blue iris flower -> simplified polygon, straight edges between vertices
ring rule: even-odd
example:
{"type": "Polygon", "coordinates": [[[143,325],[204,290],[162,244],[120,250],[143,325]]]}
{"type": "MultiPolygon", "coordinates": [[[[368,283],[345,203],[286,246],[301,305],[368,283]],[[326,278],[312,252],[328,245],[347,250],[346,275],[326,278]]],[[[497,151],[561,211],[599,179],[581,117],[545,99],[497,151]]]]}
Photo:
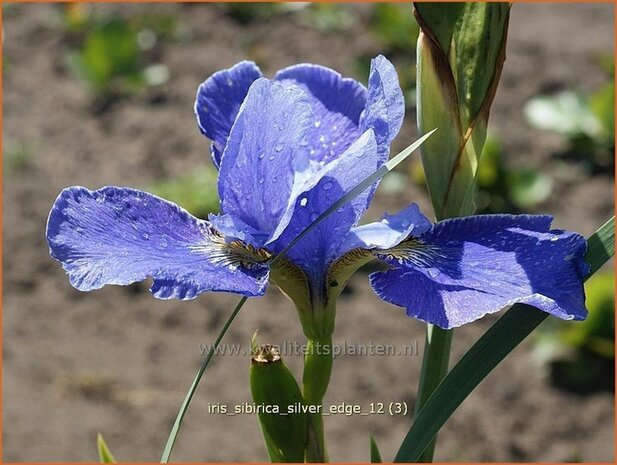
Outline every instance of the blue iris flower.
{"type": "Polygon", "coordinates": [[[108,284],[127,285],[151,277],[154,297],[190,299],[205,291],[226,291],[252,297],[264,294],[269,279],[293,297],[304,294],[309,312],[320,312],[340,291],[351,273],[368,260],[378,259],[391,266],[370,276],[371,285],[381,299],[407,309],[408,315],[445,328],[456,327],[521,301],[563,319],[585,319],[583,279],[590,269],[583,259],[587,241],[576,233],[550,229],[551,216],[493,215],[444,220],[433,225],[414,204],[377,222],[358,226],[359,220],[371,201],[376,185],[336,211],[287,252],[276,270],[270,266],[272,257],[279,252],[321,213],[388,160],[390,143],[400,129],[404,115],[404,101],[395,70],[390,61],[379,55],[371,64],[368,88],[327,68],[310,64],[295,65],[279,71],[273,79],[265,79],[255,63],[243,62],[211,76],[198,88],[195,111],[200,131],[212,141],[212,160],[219,170],[218,185],[222,213],[205,220],[195,218],[179,206],[144,192],[128,188],[107,187],[94,191],[81,187],[70,187],[61,192],[50,213],[46,232],[51,254],[67,271],[72,286],[87,292],[108,284]],[[303,292],[293,292],[300,282],[303,292]]]}

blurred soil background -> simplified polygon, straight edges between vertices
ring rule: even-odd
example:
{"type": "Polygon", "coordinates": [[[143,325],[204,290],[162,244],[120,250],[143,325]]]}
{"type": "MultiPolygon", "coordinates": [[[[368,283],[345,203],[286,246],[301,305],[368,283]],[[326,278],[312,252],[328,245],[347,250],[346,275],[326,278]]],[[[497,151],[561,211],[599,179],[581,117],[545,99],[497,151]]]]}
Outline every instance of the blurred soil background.
{"type": "MultiPolygon", "coordinates": [[[[4,3],[4,83],[4,397],[4,461],[96,461],[96,433],[101,432],[120,461],[157,461],[186,391],[202,361],[198,345],[211,343],[238,298],[231,295],[204,295],[191,302],[155,301],[144,283],[126,287],[109,287],[86,295],[72,288],[59,264],[50,259],[44,235],[47,214],[61,188],[79,184],[94,189],[106,185],[134,186],[165,195],[202,217],[216,207],[215,174],[209,163],[209,142],[200,135],[192,114],[196,86],[212,73],[244,59],[254,59],[269,76],[282,67],[300,62],[321,63],[366,82],[370,57],[383,52],[395,63],[406,92],[409,116],[392,150],[406,146],[415,138],[414,71],[416,28],[409,5],[281,5],[249,4],[56,5],[4,3]]],[[[512,10],[506,63],[491,115],[490,140],[483,156],[478,207],[481,212],[546,212],[555,215],[555,226],[590,234],[612,215],[614,179],[613,134],[613,5],[608,4],[515,4],[512,10]]],[[[614,297],[612,264],[589,287],[590,323],[547,323],[501,364],[455,413],[440,435],[436,461],[614,461],[614,297]]],[[[208,404],[250,402],[247,357],[221,356],[211,366],[187,415],[173,457],[174,461],[266,461],[256,417],[208,414],[208,404]]],[[[366,411],[370,402],[404,401],[413,406],[421,356],[338,357],[326,404],[358,404],[366,411]]],[[[422,354],[424,325],[378,299],[369,288],[366,273],[358,273],[340,300],[335,343],[416,345],[422,354]]],[[[332,461],[368,461],[370,433],[375,436],[385,460],[391,460],[411,422],[410,416],[339,416],[325,418],[332,461]]],[[[271,288],[265,297],[248,302],[224,342],[247,344],[257,328],[262,342],[304,341],[294,309],[279,291],[271,288]]],[[[414,200],[430,213],[420,165],[414,160],[384,180],[366,220],[373,220],[414,200]]],[[[452,356],[455,362],[499,315],[494,315],[456,331],[452,356]]],[[[295,373],[300,375],[301,356],[286,357],[295,373]]]]}

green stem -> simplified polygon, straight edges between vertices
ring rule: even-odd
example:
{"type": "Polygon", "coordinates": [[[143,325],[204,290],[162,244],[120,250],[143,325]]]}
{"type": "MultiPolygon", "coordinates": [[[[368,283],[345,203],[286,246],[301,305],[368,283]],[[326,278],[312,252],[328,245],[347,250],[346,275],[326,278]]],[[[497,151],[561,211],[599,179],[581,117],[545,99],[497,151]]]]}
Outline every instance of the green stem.
{"type": "MultiPolygon", "coordinates": [[[[433,392],[445,376],[448,370],[451,343],[453,334],[453,330],[445,330],[431,324],[427,324],[426,340],[416,402],[414,412],[414,417],[418,414],[433,392]]],[[[436,443],[436,438],[429,444],[420,458],[418,462],[427,463],[432,462],[436,443]]]]}
{"type": "Polygon", "coordinates": [[[303,395],[306,405],[319,407],[318,412],[309,414],[309,429],[306,456],[306,461],[313,463],[326,463],[328,459],[324,435],[323,418],[321,412],[322,404],[329,382],[333,364],[332,343],[331,337],[319,339],[308,339],[303,376],[303,395]]]}

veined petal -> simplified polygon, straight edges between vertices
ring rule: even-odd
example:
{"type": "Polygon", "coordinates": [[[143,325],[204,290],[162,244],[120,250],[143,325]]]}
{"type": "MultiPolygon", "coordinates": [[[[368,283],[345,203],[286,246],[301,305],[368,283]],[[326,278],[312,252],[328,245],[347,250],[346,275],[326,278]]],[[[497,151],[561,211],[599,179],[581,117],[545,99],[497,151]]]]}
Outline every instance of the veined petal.
{"type": "Polygon", "coordinates": [[[395,67],[382,54],[371,60],[367,101],[366,106],[361,118],[360,127],[362,131],[371,128],[375,131],[375,135],[385,161],[388,155],[389,145],[399,132],[402,125],[405,112],[404,97],[399,82],[395,67]]]}
{"type": "Polygon", "coordinates": [[[286,88],[278,83],[261,78],[252,85],[233,126],[222,160],[218,183],[222,212],[242,221],[253,229],[269,235],[277,226],[290,201],[290,196],[296,173],[304,171],[309,164],[307,142],[313,123],[313,115],[306,94],[297,87],[286,88]]]}
{"type": "Polygon", "coordinates": [[[358,128],[361,114],[365,107],[366,101],[366,88],[358,82],[350,78],[343,78],[338,72],[323,66],[308,64],[299,64],[280,70],[274,78],[285,86],[292,85],[299,86],[308,94],[314,115],[314,127],[309,142],[311,160],[318,162],[326,163],[340,156],[362,133],[358,128]]]}
{"type": "Polygon", "coordinates": [[[267,267],[252,257],[252,252],[226,244],[222,236],[216,233],[208,222],[196,218],[176,205],[147,193],[129,188],[107,187],[94,191],[81,187],[71,187],[62,191],[51,210],[47,225],[47,237],[52,257],[59,261],[69,276],[71,284],[79,290],[88,291],[100,288],[107,284],[126,285],[153,277],[151,290],[155,297],[166,299],[191,299],[206,291],[225,291],[250,296],[262,295],[265,291],[268,274],[267,267]]]}
{"type": "Polygon", "coordinates": [[[418,238],[407,240],[378,256],[396,268],[387,271],[374,273],[370,278],[373,289],[384,300],[406,308],[408,315],[447,329],[462,325],[516,303],[525,303],[563,319],[580,320],[586,318],[585,299],[582,278],[589,273],[589,267],[583,258],[586,248],[586,240],[576,233],[550,229],[551,216],[509,215],[482,215],[442,221],[418,238]]]}
{"type": "Polygon", "coordinates": [[[200,131],[212,141],[212,157],[216,168],[220,166],[221,157],[225,147],[234,121],[252,83],[263,75],[254,62],[243,61],[226,70],[218,71],[201,84],[198,89],[194,109],[200,131]]]}
{"type": "MultiPolygon", "coordinates": [[[[388,160],[391,142],[399,132],[404,118],[405,110],[404,96],[400,86],[395,68],[382,54],[371,60],[371,65],[369,77],[368,93],[366,107],[361,116],[360,123],[360,130],[364,131],[370,128],[373,129],[378,146],[378,154],[380,162],[384,163],[388,160]]],[[[367,209],[377,188],[378,182],[367,191],[366,202],[367,209]]]]}
{"type": "MultiPolygon", "coordinates": [[[[346,152],[311,178],[292,196],[293,202],[270,240],[273,250],[280,251],[322,213],[330,207],[340,198],[351,190],[357,183],[375,171],[378,167],[376,142],[372,130],[369,130],[350,146],[346,152]]],[[[326,267],[333,260],[340,245],[363,212],[366,202],[365,193],[338,209],[305,237],[288,252],[288,257],[314,279],[325,276],[326,267]]]]}
{"type": "Polygon", "coordinates": [[[421,213],[417,204],[413,203],[399,212],[393,215],[386,214],[380,221],[359,226],[352,228],[349,234],[342,245],[339,254],[342,255],[348,251],[356,248],[369,249],[377,249],[381,250],[393,247],[401,242],[411,236],[417,237],[429,230],[433,224],[421,213]]]}

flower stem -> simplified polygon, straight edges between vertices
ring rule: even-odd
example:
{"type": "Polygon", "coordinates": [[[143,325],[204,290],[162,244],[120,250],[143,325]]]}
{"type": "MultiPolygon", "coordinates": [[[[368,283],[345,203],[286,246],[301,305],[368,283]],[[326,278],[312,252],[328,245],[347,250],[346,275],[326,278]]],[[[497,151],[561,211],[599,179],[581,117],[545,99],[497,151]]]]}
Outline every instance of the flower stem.
{"type": "MultiPolygon", "coordinates": [[[[445,376],[447,374],[453,330],[445,330],[431,324],[427,324],[426,339],[422,365],[417,396],[414,412],[414,418],[418,414],[433,392],[445,376]]],[[[436,436],[427,447],[420,458],[418,462],[427,463],[432,462],[436,443],[436,436]]]]}
{"type": "Polygon", "coordinates": [[[306,462],[321,463],[327,462],[328,458],[324,436],[323,418],[321,411],[322,403],[329,383],[333,362],[331,337],[320,339],[308,339],[305,360],[303,378],[303,395],[306,405],[320,407],[317,413],[309,413],[308,428],[308,439],[306,453],[306,462]]]}

